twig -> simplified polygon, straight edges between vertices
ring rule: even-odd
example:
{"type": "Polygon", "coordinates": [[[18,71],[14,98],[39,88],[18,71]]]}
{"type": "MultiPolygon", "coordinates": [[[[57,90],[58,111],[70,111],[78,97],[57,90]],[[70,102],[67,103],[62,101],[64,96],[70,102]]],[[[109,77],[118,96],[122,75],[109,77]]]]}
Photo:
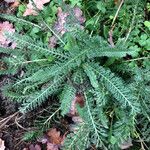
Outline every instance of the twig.
{"type": "Polygon", "coordinates": [[[57,112],[62,108],[59,107],[53,114],[49,116],[49,118],[43,123],[46,124],[57,112]]]}
{"type": "Polygon", "coordinates": [[[19,63],[17,63],[14,65],[23,64],[33,63],[37,62],[48,61],[48,59],[36,59],[38,60],[27,61],[19,63]]]}
{"type": "Polygon", "coordinates": [[[112,28],[114,25],[114,23],[117,17],[122,5],[124,2],[124,0],[122,0],[118,8],[114,18],[111,26],[112,28]]]}
{"type": "Polygon", "coordinates": [[[4,117],[1,121],[0,119],[0,123],[1,123],[8,119],[9,117],[9,116],[5,118],[4,117]]]}
{"type": "MultiPolygon", "coordinates": [[[[135,131],[139,139],[139,141],[141,144],[141,148],[144,148],[144,149],[141,150],[145,150],[144,145],[147,149],[148,150],[149,150],[149,149],[147,145],[144,141],[140,136],[138,132],[136,131],[135,131]]],[[[141,133],[140,129],[136,126],[138,131],[140,132],[140,135],[141,133]]]]}
{"type": "MultiPolygon", "coordinates": [[[[18,123],[18,117],[16,115],[15,120],[15,124],[22,129],[26,131],[28,131],[28,130],[18,123]]],[[[20,118],[19,117],[19,119],[20,119],[20,118]]]]}
{"type": "Polygon", "coordinates": [[[0,122],[4,122],[0,125],[0,129],[2,129],[12,118],[16,116],[19,112],[17,112],[13,114],[8,117],[6,118],[8,119],[4,119],[0,122]]]}
{"type": "Polygon", "coordinates": [[[111,47],[115,47],[113,40],[113,30],[115,26],[114,24],[117,18],[117,17],[122,5],[123,5],[124,1],[125,0],[122,0],[120,3],[120,4],[117,10],[111,25],[111,28],[109,32],[109,36],[108,40],[111,46],[111,47]]]}
{"type": "Polygon", "coordinates": [[[17,148],[20,144],[21,145],[22,142],[24,142],[23,139],[19,139],[19,142],[13,146],[15,147],[13,148],[17,148]]]}
{"type": "MultiPolygon", "coordinates": [[[[100,16],[100,14],[94,23],[95,24],[92,26],[96,27],[94,26],[98,23],[100,16]]],[[[90,34],[90,36],[91,38],[94,31],[93,29],[90,34]]],[[[93,17],[95,17],[99,14],[99,10],[98,13],[93,17]]]]}

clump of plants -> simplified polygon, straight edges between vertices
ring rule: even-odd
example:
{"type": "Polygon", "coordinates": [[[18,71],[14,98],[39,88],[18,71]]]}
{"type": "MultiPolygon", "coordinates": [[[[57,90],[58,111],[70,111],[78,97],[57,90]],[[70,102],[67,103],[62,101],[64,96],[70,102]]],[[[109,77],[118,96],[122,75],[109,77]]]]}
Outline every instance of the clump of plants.
{"type": "MultiPolygon", "coordinates": [[[[2,34],[7,45],[1,44],[0,52],[6,54],[1,61],[5,64],[5,68],[0,71],[1,74],[6,74],[11,76],[11,80],[7,85],[3,87],[3,95],[20,104],[19,111],[24,114],[34,110],[43,105],[46,101],[50,101],[51,97],[55,97],[55,107],[52,108],[49,116],[45,117],[46,122],[37,126],[41,132],[45,131],[50,127],[49,121],[52,117],[63,118],[70,115],[74,123],[73,128],[69,128],[59,148],[69,150],[84,150],[92,147],[97,148],[115,150],[128,148],[133,145],[132,140],[144,138],[148,136],[149,130],[145,127],[149,126],[149,106],[150,102],[148,97],[150,96],[148,51],[149,49],[149,27],[141,31],[144,26],[148,26],[148,22],[144,22],[144,14],[140,15],[146,4],[146,1],[136,3],[135,8],[133,2],[129,0],[125,1],[112,1],[108,2],[102,1],[90,1],[86,2],[82,1],[75,1],[58,2],[54,0],[44,6],[45,2],[40,6],[33,0],[27,6],[23,5],[18,6],[17,16],[4,14],[0,14],[0,17],[13,23],[15,30],[13,33],[6,30],[2,34]],[[139,132],[140,126],[144,126],[143,131],[139,132]],[[48,128],[44,124],[49,124],[48,128]]],[[[146,144],[140,141],[141,145],[146,148],[146,144]]],[[[42,134],[37,133],[37,137],[42,134]]],[[[145,138],[146,142],[148,142],[148,138],[145,138]]]]}

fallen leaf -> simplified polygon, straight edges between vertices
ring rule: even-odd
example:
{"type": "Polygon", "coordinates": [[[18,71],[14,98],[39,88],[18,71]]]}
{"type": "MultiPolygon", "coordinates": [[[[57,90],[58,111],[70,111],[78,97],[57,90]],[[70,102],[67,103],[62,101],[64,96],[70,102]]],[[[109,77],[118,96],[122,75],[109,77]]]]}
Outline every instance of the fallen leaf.
{"type": "Polygon", "coordinates": [[[5,2],[10,3],[14,3],[16,1],[14,0],[4,0],[5,2]]]}
{"type": "Polygon", "coordinates": [[[50,37],[49,42],[49,46],[50,48],[54,48],[56,46],[57,42],[57,38],[55,36],[51,36],[53,37],[50,37]]]}
{"type": "Polygon", "coordinates": [[[76,94],[76,103],[79,104],[80,107],[84,107],[84,96],[83,95],[79,93],[80,94],[76,94]]]}
{"type": "Polygon", "coordinates": [[[56,128],[53,128],[49,130],[47,134],[49,138],[49,142],[47,144],[47,150],[60,150],[58,149],[62,146],[67,133],[67,132],[62,136],[60,135],[60,131],[57,131],[56,128]]]}
{"type": "MultiPolygon", "coordinates": [[[[68,32],[67,27],[66,29],[67,19],[68,16],[73,16],[71,15],[75,16],[76,19],[74,19],[78,21],[78,24],[80,24],[80,28],[83,29],[84,27],[82,25],[85,21],[86,20],[81,9],[77,7],[73,8],[73,15],[72,12],[67,11],[63,11],[61,7],[58,7],[57,14],[57,20],[54,26],[54,30],[57,31],[55,32],[61,36],[65,34],[64,33],[68,32]]],[[[50,48],[54,48],[56,46],[57,42],[57,38],[55,36],[51,36],[53,37],[50,37],[49,42],[49,46],[50,48]]]]}
{"type": "Polygon", "coordinates": [[[77,133],[79,131],[79,127],[78,126],[74,124],[70,124],[69,126],[69,130],[74,133],[77,133]]]}
{"type": "Polygon", "coordinates": [[[114,0],[115,5],[118,5],[120,1],[121,0],[114,0]]]}
{"type": "Polygon", "coordinates": [[[72,119],[73,122],[74,120],[74,123],[78,124],[83,123],[83,119],[79,116],[73,116],[72,119]]]}
{"type": "Polygon", "coordinates": [[[59,33],[61,35],[62,35],[67,31],[65,27],[67,17],[69,14],[65,12],[63,12],[61,7],[58,7],[57,17],[57,21],[54,27],[58,34],[59,33]]]}
{"type": "Polygon", "coordinates": [[[127,149],[131,147],[132,145],[133,147],[132,141],[133,140],[129,139],[128,140],[123,142],[120,146],[121,150],[127,149]]]}
{"type": "Polygon", "coordinates": [[[37,141],[43,144],[46,144],[48,142],[48,138],[44,137],[42,137],[37,140],[37,141]]]}
{"type": "Polygon", "coordinates": [[[51,143],[54,144],[61,144],[63,140],[63,138],[60,134],[60,131],[57,131],[56,128],[53,128],[49,130],[47,134],[49,136],[50,140],[51,143]]]}
{"type": "Polygon", "coordinates": [[[41,150],[41,149],[40,145],[36,144],[35,147],[36,150],[41,150]]]}
{"type": "Polygon", "coordinates": [[[16,43],[15,43],[10,40],[6,38],[5,33],[6,32],[10,33],[14,33],[15,31],[15,29],[14,29],[12,24],[7,21],[6,21],[2,23],[0,23],[0,46],[4,47],[8,47],[10,43],[11,45],[12,43],[11,48],[15,49],[14,48],[16,47],[16,43]]]}
{"type": "Polygon", "coordinates": [[[83,13],[81,9],[79,7],[75,7],[73,10],[75,16],[80,23],[81,24],[83,24],[85,21],[86,20],[84,16],[83,18],[83,13]]]}
{"type": "Polygon", "coordinates": [[[4,142],[1,138],[0,140],[0,150],[5,150],[5,147],[4,142]]]}
{"type": "Polygon", "coordinates": [[[77,114],[76,104],[79,104],[80,107],[84,107],[84,96],[83,95],[79,93],[80,94],[76,94],[75,98],[73,99],[71,105],[69,113],[69,115],[73,115],[73,116],[77,114]]]}
{"type": "Polygon", "coordinates": [[[72,100],[69,112],[68,116],[69,115],[73,116],[77,114],[76,103],[76,97],[72,100]]]}
{"type": "Polygon", "coordinates": [[[40,10],[43,10],[44,4],[48,3],[50,0],[33,0],[33,2],[30,0],[29,1],[28,5],[27,3],[27,8],[24,13],[23,16],[34,15],[38,15],[37,11],[36,10],[36,9],[40,10]],[[33,5],[35,4],[35,6],[33,5]],[[36,8],[34,7],[36,6],[36,8]],[[34,1],[34,4],[33,3],[34,1]]]}
{"type": "Polygon", "coordinates": [[[41,150],[41,147],[37,144],[34,146],[32,143],[29,147],[29,150],[41,150]]]}
{"type": "Polygon", "coordinates": [[[18,7],[20,3],[19,0],[15,0],[15,1],[12,5],[11,3],[11,8],[17,8],[18,7]]]}
{"type": "Polygon", "coordinates": [[[59,146],[51,143],[47,143],[47,150],[59,150],[59,146]]]}

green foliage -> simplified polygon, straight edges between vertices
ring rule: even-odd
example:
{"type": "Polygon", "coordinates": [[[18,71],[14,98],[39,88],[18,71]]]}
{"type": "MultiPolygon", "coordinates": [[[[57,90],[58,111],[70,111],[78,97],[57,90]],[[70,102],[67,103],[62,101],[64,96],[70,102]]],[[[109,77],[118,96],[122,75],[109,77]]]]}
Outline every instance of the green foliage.
{"type": "Polygon", "coordinates": [[[37,136],[40,136],[40,133],[37,131],[29,131],[31,132],[26,132],[23,137],[23,138],[24,141],[28,141],[35,140],[37,136]]]}
{"type": "Polygon", "coordinates": [[[84,149],[88,148],[90,143],[89,143],[88,139],[89,141],[89,132],[87,126],[83,124],[84,125],[82,125],[75,127],[79,130],[74,134],[75,133],[70,133],[67,137],[66,141],[65,139],[64,147],[63,149],[65,150],[70,149],[75,150],[84,149]]]}
{"type": "MultiPolygon", "coordinates": [[[[22,113],[26,113],[39,107],[51,97],[54,96],[58,98],[57,104],[57,108],[51,110],[48,116],[40,118],[40,122],[39,129],[45,130],[50,127],[51,120],[57,114],[59,119],[69,113],[72,102],[78,93],[82,94],[84,98],[84,107],[77,106],[78,115],[83,119],[82,123],[76,125],[77,131],[73,131],[67,135],[63,148],[67,150],[71,149],[75,150],[79,149],[84,150],[93,145],[97,148],[117,150],[124,141],[135,137],[137,125],[138,116],[142,116],[144,124],[143,132],[143,136],[148,136],[149,132],[146,128],[150,121],[149,114],[149,106],[150,102],[148,97],[150,96],[149,83],[149,65],[141,59],[144,55],[148,59],[149,41],[148,30],[144,33],[139,32],[143,24],[143,16],[138,15],[145,2],[137,3],[132,7],[133,2],[129,0],[125,2],[121,9],[116,22],[117,26],[113,31],[114,47],[107,42],[108,34],[113,19],[117,10],[117,6],[110,0],[107,5],[104,1],[96,2],[87,1],[86,5],[84,1],[70,1],[72,6],[78,5],[79,6],[84,5],[85,15],[87,17],[86,26],[84,30],[73,24],[66,25],[68,32],[61,36],[53,31],[52,26],[55,19],[56,9],[56,4],[53,0],[37,17],[32,16],[27,19],[20,18],[21,13],[24,9],[21,5],[19,8],[18,17],[10,16],[3,14],[0,15],[3,19],[10,20],[16,24],[18,33],[10,34],[6,33],[7,38],[17,43],[17,47],[14,49],[0,47],[0,52],[7,54],[1,59],[6,65],[6,69],[1,71],[0,74],[4,74],[15,75],[8,84],[4,87],[2,91],[4,95],[21,104],[19,111],[22,113]],[[50,48],[46,39],[52,34],[58,39],[56,48],[50,48]],[[20,34],[21,28],[25,30],[25,34],[20,34]],[[132,33],[133,26],[139,23],[132,33]],[[104,26],[101,24],[97,22],[104,22],[104,26]],[[134,59],[127,60],[129,56],[134,59]],[[47,15],[51,12],[51,16],[47,15]],[[31,22],[35,19],[34,23],[31,22]],[[105,13],[106,15],[102,17],[105,13]]],[[[34,137],[35,133],[25,134],[25,139],[30,139],[34,137]]],[[[147,21],[144,26],[148,26],[147,21]]]]}
{"type": "Polygon", "coordinates": [[[71,103],[74,98],[75,98],[76,90],[74,87],[68,85],[67,84],[64,88],[63,92],[62,92],[60,100],[61,100],[61,108],[62,112],[61,113],[62,115],[66,115],[68,113],[71,106],[71,103]]]}
{"type": "Polygon", "coordinates": [[[143,48],[149,51],[150,49],[150,45],[149,40],[150,42],[150,36],[149,38],[146,34],[142,34],[140,38],[139,43],[141,47],[145,47],[143,48]]]}
{"type": "Polygon", "coordinates": [[[78,0],[74,1],[75,0],[69,0],[70,3],[72,7],[77,6],[81,7],[82,5],[82,0],[78,0]]]}
{"type": "MultiPolygon", "coordinates": [[[[21,66],[26,70],[23,76],[5,89],[4,93],[8,91],[6,95],[12,98],[23,102],[22,106],[19,110],[24,113],[35,108],[39,106],[51,95],[63,90],[60,100],[61,105],[62,115],[65,115],[68,111],[75,94],[79,89],[76,88],[71,80],[73,73],[76,73],[77,70],[83,68],[86,74],[85,73],[82,80],[89,78],[89,82],[93,87],[92,92],[88,94],[84,94],[86,105],[82,111],[80,115],[84,120],[87,125],[87,128],[93,136],[89,139],[91,143],[97,143],[96,147],[106,147],[105,144],[107,138],[108,128],[108,121],[103,107],[107,106],[108,100],[106,99],[110,97],[105,97],[103,106],[99,103],[103,100],[99,98],[105,96],[99,91],[102,86],[105,88],[104,93],[108,93],[113,98],[111,98],[115,103],[122,110],[128,110],[129,116],[135,117],[138,111],[138,103],[132,95],[128,86],[124,84],[122,80],[108,70],[96,63],[91,63],[88,61],[94,61],[94,57],[112,56],[117,58],[125,56],[129,52],[124,48],[120,53],[115,51],[115,49],[110,48],[104,40],[97,40],[97,37],[91,37],[87,34],[77,32],[75,35],[75,39],[78,44],[70,48],[67,52],[63,53],[63,48],[59,49],[59,54],[57,49],[49,50],[45,47],[41,46],[41,44],[35,44],[27,37],[21,36],[17,34],[7,36],[12,39],[18,44],[18,48],[25,53],[24,47],[29,50],[36,55],[39,54],[39,60],[45,57],[53,56],[56,62],[42,62],[45,64],[38,65],[38,61],[31,60],[31,63],[20,63],[17,61],[14,63],[10,62],[12,66],[21,66]],[[96,50],[100,55],[92,55],[96,50]],[[63,84],[66,82],[73,84],[71,86],[63,84]],[[105,47],[101,44],[99,48],[99,42],[104,43],[105,47]],[[95,97],[96,105],[92,97],[95,97]],[[91,44],[89,46],[89,40],[91,40],[91,44]],[[35,66],[32,71],[31,67],[35,66]],[[107,47],[107,51],[105,51],[106,45],[107,47]],[[99,129],[99,125],[103,127],[99,129]],[[119,106],[121,103],[121,107],[119,106]]],[[[129,136],[130,132],[128,129],[126,134],[122,133],[119,137],[123,140],[121,137],[125,139],[129,136]]],[[[16,57],[19,58],[20,57],[20,53],[16,53],[16,57]]],[[[128,125],[126,125],[119,120],[127,129],[128,125]]],[[[84,90],[89,91],[89,88],[84,90]]],[[[81,83],[77,83],[80,85],[81,83]]]]}

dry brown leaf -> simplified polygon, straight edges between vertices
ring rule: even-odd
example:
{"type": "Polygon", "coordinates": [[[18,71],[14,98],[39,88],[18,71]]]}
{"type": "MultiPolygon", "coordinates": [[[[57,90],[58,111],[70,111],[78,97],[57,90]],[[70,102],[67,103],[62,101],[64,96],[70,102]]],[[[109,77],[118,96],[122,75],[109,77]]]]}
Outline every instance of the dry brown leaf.
{"type": "Polygon", "coordinates": [[[11,3],[11,8],[17,8],[19,6],[20,2],[18,0],[14,0],[16,1],[12,4],[11,3]]]}
{"type": "Polygon", "coordinates": [[[33,0],[33,1],[32,3],[32,1],[30,0],[29,1],[28,5],[27,3],[27,8],[23,15],[23,16],[34,15],[38,15],[37,11],[36,10],[36,9],[37,8],[39,10],[43,10],[44,4],[48,3],[50,0],[33,0]],[[35,3],[36,6],[37,7],[35,9],[35,7],[34,5],[35,3]],[[33,5],[33,3],[34,1],[34,3],[33,5]]]}
{"type": "Polygon", "coordinates": [[[5,150],[5,147],[4,142],[1,138],[0,140],[0,150],[5,150]]]}
{"type": "Polygon", "coordinates": [[[121,150],[127,149],[133,146],[132,141],[133,140],[129,139],[128,140],[123,142],[120,146],[121,150]]]}
{"type": "Polygon", "coordinates": [[[47,150],[59,150],[59,149],[63,143],[67,133],[62,136],[60,135],[60,131],[57,131],[56,128],[53,128],[49,130],[47,134],[49,137],[49,141],[51,141],[47,143],[47,150]]]}
{"type": "Polygon", "coordinates": [[[51,143],[47,143],[47,150],[59,150],[59,146],[51,143]]]}
{"type": "Polygon", "coordinates": [[[15,31],[14,27],[13,29],[13,24],[8,22],[9,21],[5,21],[1,23],[0,21],[0,46],[3,47],[8,47],[9,45],[10,44],[11,44],[11,48],[15,49],[14,48],[16,47],[16,43],[11,41],[12,40],[10,40],[5,36],[5,32],[12,33],[16,32],[15,31]]]}
{"type": "Polygon", "coordinates": [[[48,142],[48,138],[44,137],[42,137],[37,140],[37,141],[43,144],[46,144],[48,142]]]}
{"type": "Polygon", "coordinates": [[[61,34],[59,35],[62,35],[66,32],[68,31],[66,30],[65,26],[67,18],[67,17],[69,14],[65,12],[64,13],[61,7],[58,7],[58,11],[57,16],[58,19],[55,25],[55,27],[54,27],[57,32],[61,34]]]}
{"type": "Polygon", "coordinates": [[[78,7],[76,7],[73,9],[74,13],[74,14],[77,19],[80,23],[81,24],[83,24],[86,20],[84,16],[83,18],[83,13],[81,9],[78,7]]]}
{"type": "Polygon", "coordinates": [[[73,122],[74,120],[74,123],[78,124],[83,123],[83,119],[79,116],[73,116],[72,119],[73,122]]]}
{"type": "Polygon", "coordinates": [[[23,148],[23,150],[30,150],[27,148],[23,148]]]}
{"type": "Polygon", "coordinates": [[[120,1],[121,0],[114,0],[115,5],[118,5],[120,1]]]}
{"type": "Polygon", "coordinates": [[[52,144],[61,144],[63,140],[63,138],[60,134],[60,131],[57,131],[56,128],[53,128],[49,130],[47,134],[49,137],[52,144]]]}
{"type": "Polygon", "coordinates": [[[41,150],[41,149],[40,145],[36,144],[35,147],[32,143],[29,147],[29,150],[41,150]]]}
{"type": "Polygon", "coordinates": [[[81,94],[76,94],[76,103],[80,105],[78,106],[82,107],[80,108],[84,107],[84,96],[81,94]]]}
{"type": "Polygon", "coordinates": [[[10,3],[14,3],[16,1],[14,0],[4,0],[5,2],[10,3]]]}
{"type": "Polygon", "coordinates": [[[84,107],[84,96],[83,95],[79,93],[80,94],[76,94],[75,98],[73,99],[71,105],[69,113],[69,115],[72,115],[73,116],[77,114],[76,104],[80,104],[79,105],[81,108],[84,107]]]}

